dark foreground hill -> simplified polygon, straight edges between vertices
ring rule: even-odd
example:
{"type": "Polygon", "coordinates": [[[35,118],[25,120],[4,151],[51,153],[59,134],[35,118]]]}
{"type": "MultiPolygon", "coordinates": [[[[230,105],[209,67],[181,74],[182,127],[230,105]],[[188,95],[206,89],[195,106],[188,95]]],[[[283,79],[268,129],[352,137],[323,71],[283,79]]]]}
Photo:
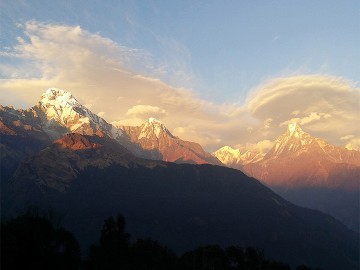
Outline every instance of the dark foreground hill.
{"type": "Polygon", "coordinates": [[[41,207],[52,207],[62,214],[64,226],[75,234],[84,248],[98,238],[104,218],[121,213],[126,217],[129,232],[135,237],[150,237],[178,252],[209,244],[251,246],[263,248],[268,257],[296,265],[305,264],[324,269],[358,269],[359,234],[349,230],[335,219],[320,212],[299,207],[286,201],[256,180],[248,177],[240,171],[219,166],[179,164],[143,160],[135,158],[124,149],[113,144],[105,137],[75,135],[71,134],[36,154],[21,165],[11,180],[2,186],[2,214],[6,216],[15,214],[30,205],[37,205],[41,207]]]}

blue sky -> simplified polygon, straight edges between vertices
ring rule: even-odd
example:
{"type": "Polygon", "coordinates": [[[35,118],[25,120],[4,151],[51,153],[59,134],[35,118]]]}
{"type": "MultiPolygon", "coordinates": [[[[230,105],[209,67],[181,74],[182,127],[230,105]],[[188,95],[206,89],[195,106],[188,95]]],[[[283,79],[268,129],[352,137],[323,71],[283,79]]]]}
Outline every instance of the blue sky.
{"type": "Polygon", "coordinates": [[[278,76],[308,73],[320,73],[341,76],[354,81],[359,80],[360,44],[359,21],[359,1],[200,1],[34,1],[2,0],[1,5],[1,29],[2,34],[1,45],[6,46],[13,44],[20,33],[16,25],[34,19],[41,22],[65,24],[74,26],[78,25],[91,32],[97,33],[127,47],[143,50],[152,60],[151,67],[138,67],[140,71],[160,78],[171,85],[193,88],[201,97],[211,100],[244,100],[247,91],[267,79],[278,76]]]}
{"type": "Polygon", "coordinates": [[[351,148],[360,149],[360,131],[356,127],[359,120],[360,91],[358,87],[360,54],[360,2],[356,0],[252,1],[90,1],[0,0],[0,104],[24,108],[33,105],[48,87],[63,88],[73,93],[80,101],[110,122],[133,125],[142,123],[146,117],[155,116],[161,119],[174,134],[182,138],[198,142],[212,150],[225,144],[241,147],[246,144],[267,146],[282,132],[289,121],[297,121],[310,133],[324,138],[337,145],[352,145],[351,148]]]}

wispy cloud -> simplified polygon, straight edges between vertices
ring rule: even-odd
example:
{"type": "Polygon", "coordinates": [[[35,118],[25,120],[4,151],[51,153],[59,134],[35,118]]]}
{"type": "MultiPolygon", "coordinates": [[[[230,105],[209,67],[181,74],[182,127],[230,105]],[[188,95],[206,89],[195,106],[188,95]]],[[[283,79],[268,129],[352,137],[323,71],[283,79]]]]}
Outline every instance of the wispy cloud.
{"type": "MultiPolygon", "coordinates": [[[[326,113],[311,112],[310,114],[301,118],[297,117],[296,118],[292,118],[289,120],[280,123],[280,127],[285,126],[292,122],[296,122],[303,126],[312,123],[319,121],[317,120],[322,120],[328,118],[332,117],[331,116],[330,114],[326,113]]],[[[293,111],[292,114],[294,113],[293,111]]]]}
{"type": "MultiPolygon", "coordinates": [[[[91,33],[77,26],[47,24],[33,21],[23,24],[24,34],[15,47],[0,55],[7,60],[0,62],[0,69],[4,79],[0,80],[0,97],[2,105],[31,106],[36,104],[42,93],[49,87],[56,87],[68,90],[84,104],[91,105],[91,110],[101,115],[108,121],[128,125],[137,125],[150,116],[158,117],[173,133],[181,138],[198,142],[211,151],[226,144],[231,146],[244,145],[265,149],[271,146],[270,142],[283,132],[283,125],[289,121],[297,121],[302,124],[305,130],[317,136],[323,137],[333,143],[344,145],[357,142],[354,139],[360,137],[360,132],[357,127],[359,122],[359,104],[360,90],[352,83],[340,78],[316,75],[310,76],[296,76],[271,80],[256,88],[249,96],[244,106],[232,102],[222,103],[214,103],[202,99],[191,89],[173,87],[156,78],[143,75],[138,70],[151,67],[155,70],[163,68],[153,63],[147,52],[125,47],[97,34],[91,33]],[[349,133],[354,136],[344,139],[349,133]]],[[[169,46],[174,45],[175,54],[187,56],[186,50],[169,41],[169,46]]],[[[189,59],[185,59],[185,63],[175,65],[174,70],[186,70],[189,59]]],[[[178,76],[179,80],[188,80],[180,72],[178,76]]]]}

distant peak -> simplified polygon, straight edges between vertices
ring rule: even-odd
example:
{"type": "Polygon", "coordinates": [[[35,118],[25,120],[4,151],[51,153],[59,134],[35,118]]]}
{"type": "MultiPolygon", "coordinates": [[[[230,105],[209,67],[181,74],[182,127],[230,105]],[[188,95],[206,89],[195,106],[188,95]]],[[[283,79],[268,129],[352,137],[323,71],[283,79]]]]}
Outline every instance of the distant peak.
{"type": "Polygon", "coordinates": [[[155,118],[151,117],[141,126],[142,128],[142,130],[138,138],[139,139],[144,137],[148,138],[149,137],[151,133],[155,134],[158,139],[160,136],[163,132],[169,136],[173,138],[175,138],[174,137],[162,122],[161,122],[155,118]]]}
{"type": "Polygon", "coordinates": [[[288,131],[289,131],[291,135],[295,132],[297,131],[298,132],[300,131],[301,133],[302,130],[298,123],[296,122],[290,122],[288,125],[288,131]]]}
{"type": "Polygon", "coordinates": [[[55,98],[59,97],[60,96],[72,96],[71,93],[67,92],[67,91],[55,88],[50,88],[45,91],[45,92],[42,96],[42,97],[55,98]]]}
{"type": "Polygon", "coordinates": [[[236,158],[240,156],[240,154],[241,154],[239,149],[235,149],[229,146],[224,146],[222,147],[214,152],[213,151],[213,155],[214,155],[219,158],[221,156],[233,156],[231,157],[236,158]]]}
{"type": "Polygon", "coordinates": [[[59,89],[55,88],[49,88],[41,97],[40,103],[45,104],[58,105],[65,106],[65,104],[68,104],[72,106],[79,105],[79,102],[75,99],[71,93],[64,90],[59,89]]]}
{"type": "Polygon", "coordinates": [[[157,124],[162,124],[160,121],[155,118],[151,117],[148,119],[149,124],[150,123],[152,124],[159,123],[157,124]]]}
{"type": "Polygon", "coordinates": [[[288,124],[288,129],[291,134],[296,130],[297,124],[296,122],[292,122],[288,124]]]}

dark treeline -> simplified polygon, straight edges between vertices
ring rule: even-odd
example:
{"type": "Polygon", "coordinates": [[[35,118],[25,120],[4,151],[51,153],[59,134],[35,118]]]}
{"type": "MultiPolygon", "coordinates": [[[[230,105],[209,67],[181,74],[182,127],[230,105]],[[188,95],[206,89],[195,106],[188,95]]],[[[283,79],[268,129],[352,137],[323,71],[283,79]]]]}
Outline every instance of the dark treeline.
{"type": "Polygon", "coordinates": [[[1,224],[1,269],[52,269],[59,270],[66,269],[73,270],[78,269],[81,264],[80,248],[78,243],[73,234],[51,223],[48,218],[41,217],[32,213],[28,213],[1,224]]]}
{"type": "MultiPolygon", "coordinates": [[[[1,269],[5,270],[16,269],[46,269],[113,270],[117,269],[132,270],[231,270],[239,269],[250,270],[291,270],[290,265],[283,263],[266,259],[262,250],[251,247],[245,248],[234,246],[223,248],[217,245],[211,245],[197,248],[178,256],[170,249],[151,239],[138,239],[132,243],[130,235],[125,231],[125,218],[119,215],[115,218],[111,217],[105,220],[98,243],[90,247],[88,254],[82,260],[79,246],[73,234],[54,224],[46,218],[28,213],[1,224],[1,269]]],[[[300,265],[295,270],[312,270],[308,266],[300,265]]]]}

